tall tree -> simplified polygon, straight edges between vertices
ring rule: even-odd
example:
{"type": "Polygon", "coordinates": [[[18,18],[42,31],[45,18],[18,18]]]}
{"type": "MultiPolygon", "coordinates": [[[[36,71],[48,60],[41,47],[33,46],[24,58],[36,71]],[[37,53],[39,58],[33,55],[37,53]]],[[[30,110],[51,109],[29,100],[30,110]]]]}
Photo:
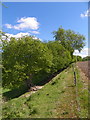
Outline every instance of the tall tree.
{"type": "Polygon", "coordinates": [[[43,70],[43,69],[47,71],[47,72],[50,71],[50,68],[52,64],[52,55],[50,51],[47,46],[40,41],[27,36],[28,37],[23,37],[17,40],[15,38],[11,38],[11,40],[6,42],[5,41],[4,39],[3,44],[3,54],[2,52],[3,60],[3,85],[4,87],[7,86],[11,88],[18,87],[24,83],[24,81],[27,85],[28,89],[33,85],[33,81],[32,80],[34,75],[39,72],[43,70]]]}
{"type": "Polygon", "coordinates": [[[74,50],[78,50],[80,52],[85,45],[84,40],[85,42],[85,38],[84,35],[82,35],[73,31],[69,29],[70,30],[65,30],[64,28],[60,27],[58,30],[53,32],[55,40],[58,41],[60,41],[60,45],[61,43],[66,49],[70,51],[71,55],[73,55],[74,50]]]}
{"type": "Polygon", "coordinates": [[[59,45],[59,41],[51,41],[46,44],[48,44],[48,48],[51,49],[53,57],[53,62],[52,60],[53,63],[52,68],[52,72],[55,72],[66,67],[70,64],[71,60],[71,56],[69,51],[67,51],[60,43],[59,45]]]}

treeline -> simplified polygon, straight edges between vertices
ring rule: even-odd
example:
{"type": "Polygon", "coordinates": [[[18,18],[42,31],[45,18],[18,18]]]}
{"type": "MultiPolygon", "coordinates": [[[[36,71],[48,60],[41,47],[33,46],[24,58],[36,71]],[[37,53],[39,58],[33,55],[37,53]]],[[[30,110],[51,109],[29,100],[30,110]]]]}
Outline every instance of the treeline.
{"type": "Polygon", "coordinates": [[[77,56],[73,55],[73,62],[80,61],[90,61],[90,56],[87,56],[82,58],[81,56],[77,56]]]}
{"type": "Polygon", "coordinates": [[[8,42],[4,43],[3,48],[3,52],[2,56],[3,60],[3,83],[4,87],[7,86],[11,88],[16,87],[18,87],[25,83],[26,83],[29,88],[34,84],[36,84],[40,82],[41,80],[41,82],[47,77],[51,74],[69,65],[72,59],[71,58],[69,51],[66,50],[62,45],[57,42],[59,41],[48,42],[50,43],[44,43],[38,40],[35,40],[31,37],[24,37],[17,40],[14,38],[13,38],[8,42]]]}
{"type": "MultiPolygon", "coordinates": [[[[61,69],[66,68],[70,63],[74,61],[72,52],[73,53],[75,47],[75,44],[80,50],[79,43],[75,42],[75,39],[74,41],[70,38],[76,38],[75,34],[76,35],[79,36],[80,41],[82,38],[82,42],[83,44],[84,37],[75,33],[74,32],[69,30],[68,32],[63,29],[64,28],[58,28],[60,29],[56,32],[54,32],[55,37],[57,38],[57,33],[59,30],[58,36],[61,35],[61,38],[54,40],[56,41],[51,41],[47,43],[41,42],[38,38],[37,40],[35,39],[31,36],[26,36],[18,39],[18,40],[14,38],[11,38],[10,41],[6,40],[2,40],[2,54],[3,62],[2,60],[3,66],[3,70],[2,68],[3,76],[3,87],[8,87],[12,89],[16,87],[20,87],[21,85],[26,84],[29,90],[30,88],[30,87],[39,83],[48,78],[48,76],[49,76],[54,73],[61,69]],[[67,41],[65,38],[62,37],[66,35],[68,37],[67,41]],[[72,43],[74,46],[74,48],[72,47],[72,43]],[[74,37],[71,36],[75,35],[74,36],[74,37]],[[69,34],[70,31],[70,36],[69,34]]],[[[76,39],[77,41],[79,40],[77,39],[76,39]]],[[[83,47],[82,45],[81,47],[83,47]]],[[[80,42],[81,44],[81,41],[80,42]]]]}
{"type": "Polygon", "coordinates": [[[87,56],[83,58],[82,61],[90,61],[90,56],[87,56]]]}

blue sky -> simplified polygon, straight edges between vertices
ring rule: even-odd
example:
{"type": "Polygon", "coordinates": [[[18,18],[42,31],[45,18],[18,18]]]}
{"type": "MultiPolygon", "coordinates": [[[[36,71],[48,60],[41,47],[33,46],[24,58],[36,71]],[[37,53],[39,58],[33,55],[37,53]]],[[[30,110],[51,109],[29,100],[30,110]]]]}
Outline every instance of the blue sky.
{"type": "Polygon", "coordinates": [[[35,3],[31,2],[26,3],[24,2],[6,2],[4,3],[8,8],[3,7],[2,11],[3,17],[2,15],[2,20],[3,30],[8,33],[11,34],[15,35],[21,32],[22,33],[29,33],[32,35],[34,35],[39,38],[43,41],[54,40],[52,32],[55,30],[56,30],[62,25],[63,28],[66,29],[70,29],[80,33],[81,34],[85,35],[86,39],[86,46],[84,47],[88,47],[88,18],[86,14],[87,14],[88,7],[88,3],[86,2],[55,2],[57,3],[49,2],[33,2],[35,3]],[[31,21],[32,23],[33,24],[29,24],[29,28],[27,25],[28,25],[28,21],[31,21]]]}

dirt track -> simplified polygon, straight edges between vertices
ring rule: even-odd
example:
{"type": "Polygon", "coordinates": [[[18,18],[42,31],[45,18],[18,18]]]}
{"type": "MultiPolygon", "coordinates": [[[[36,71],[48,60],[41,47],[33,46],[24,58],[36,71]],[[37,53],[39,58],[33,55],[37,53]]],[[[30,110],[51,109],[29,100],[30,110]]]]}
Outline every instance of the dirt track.
{"type": "Polygon", "coordinates": [[[85,61],[83,62],[77,62],[77,66],[83,71],[81,72],[84,72],[86,76],[90,79],[90,61],[85,61]]]}

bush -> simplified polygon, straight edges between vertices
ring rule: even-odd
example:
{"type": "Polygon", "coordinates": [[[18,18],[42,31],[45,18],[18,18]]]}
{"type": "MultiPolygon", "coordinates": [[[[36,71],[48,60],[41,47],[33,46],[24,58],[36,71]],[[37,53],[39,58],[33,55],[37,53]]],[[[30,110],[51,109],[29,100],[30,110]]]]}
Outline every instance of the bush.
{"type": "Polygon", "coordinates": [[[53,61],[51,62],[53,62],[52,67],[52,71],[53,73],[68,66],[70,64],[71,60],[70,52],[65,49],[58,41],[53,41],[48,43],[48,47],[52,52],[53,57],[53,61]]]}
{"type": "Polygon", "coordinates": [[[30,87],[29,85],[33,84],[33,81],[32,81],[35,75],[39,75],[37,74],[41,72],[39,71],[46,71],[44,72],[49,73],[51,69],[52,63],[52,56],[51,52],[45,44],[38,40],[35,40],[31,37],[24,37],[17,40],[14,38],[12,38],[9,42],[5,43],[3,41],[3,51],[2,56],[3,54],[3,85],[4,87],[7,86],[11,88],[18,87],[22,84],[26,83],[28,87],[30,87]]]}
{"type": "Polygon", "coordinates": [[[82,61],[82,57],[81,56],[77,56],[73,55],[73,60],[71,61],[75,62],[78,61],[82,61]]]}
{"type": "Polygon", "coordinates": [[[58,41],[54,41],[46,43],[41,42],[40,40],[36,40],[32,37],[31,37],[25,36],[27,37],[23,37],[17,40],[15,38],[11,38],[11,40],[9,41],[5,41],[7,40],[2,41],[3,45],[2,49],[3,49],[2,55],[3,59],[3,85],[4,87],[8,87],[12,89],[17,88],[24,84],[27,84],[28,89],[32,86],[36,84],[40,83],[44,80],[46,80],[46,78],[55,72],[56,72],[61,69],[65,68],[70,64],[72,59],[71,60],[70,52],[65,49],[58,41]]]}

